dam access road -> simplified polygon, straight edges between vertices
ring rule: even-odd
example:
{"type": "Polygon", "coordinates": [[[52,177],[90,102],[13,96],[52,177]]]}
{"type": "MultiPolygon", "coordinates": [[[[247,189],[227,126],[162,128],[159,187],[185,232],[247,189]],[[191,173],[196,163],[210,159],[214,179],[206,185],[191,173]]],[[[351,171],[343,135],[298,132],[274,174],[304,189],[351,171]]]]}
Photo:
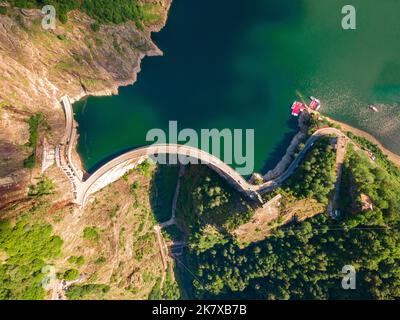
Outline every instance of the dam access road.
{"type": "MultiPolygon", "coordinates": [[[[233,168],[216,157],[202,150],[185,145],[169,144],[152,145],[145,147],[135,149],[127,152],[115,158],[104,165],[92,174],[85,178],[83,174],[74,165],[71,153],[76,141],[77,134],[72,106],[68,97],[63,96],[61,103],[65,113],[66,123],[65,134],[62,143],[56,147],[56,154],[57,164],[64,172],[73,185],[74,202],[84,208],[90,196],[103,188],[109,184],[119,179],[128,171],[134,168],[139,164],[152,157],[162,154],[172,154],[189,157],[198,160],[198,163],[206,165],[217,173],[237,190],[245,195],[249,198],[255,201],[263,202],[261,194],[269,192],[278,187],[293,174],[300,164],[307,152],[312,148],[316,141],[325,136],[335,136],[339,139],[348,139],[339,129],[329,127],[318,130],[307,140],[303,149],[289,166],[286,171],[276,178],[256,185],[251,183],[245,179],[233,168]]],[[[337,162],[342,160],[342,156],[338,157],[337,162]]]]}

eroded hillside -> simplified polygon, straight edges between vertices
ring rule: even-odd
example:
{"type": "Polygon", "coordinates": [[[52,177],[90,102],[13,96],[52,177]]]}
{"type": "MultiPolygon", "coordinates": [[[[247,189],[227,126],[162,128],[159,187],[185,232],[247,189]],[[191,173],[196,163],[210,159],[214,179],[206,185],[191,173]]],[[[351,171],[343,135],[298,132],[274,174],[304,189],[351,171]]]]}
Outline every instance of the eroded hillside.
{"type": "Polygon", "coordinates": [[[82,209],[60,200],[63,196],[63,186],[58,185],[48,178],[43,178],[30,188],[29,203],[20,203],[4,211],[0,225],[0,299],[142,299],[155,298],[174,299],[179,297],[179,291],[175,281],[173,270],[173,261],[170,257],[161,255],[162,245],[167,245],[170,241],[166,239],[161,244],[157,240],[156,226],[159,222],[153,212],[156,203],[167,208],[163,194],[154,189],[155,167],[143,164],[97,194],[87,206],[82,209]]]}
{"type": "Polygon", "coordinates": [[[64,132],[64,114],[58,102],[63,95],[68,94],[74,101],[86,95],[107,95],[117,93],[119,86],[133,84],[140,69],[141,59],[145,56],[161,55],[162,53],[151,40],[151,32],[158,32],[165,24],[171,0],[154,0],[143,3],[153,18],[145,20],[139,29],[134,21],[118,24],[104,24],[94,27],[96,21],[83,12],[75,10],[68,13],[68,21],[64,23],[57,21],[55,30],[43,30],[41,23],[44,15],[37,9],[22,9],[7,7],[0,16],[0,67],[1,81],[0,104],[0,207],[24,196],[22,191],[29,182],[32,173],[23,167],[24,161],[36,146],[29,146],[29,126],[27,122],[34,114],[41,113],[46,123],[46,130],[39,130],[38,144],[46,137],[51,146],[57,144],[64,132]]]}

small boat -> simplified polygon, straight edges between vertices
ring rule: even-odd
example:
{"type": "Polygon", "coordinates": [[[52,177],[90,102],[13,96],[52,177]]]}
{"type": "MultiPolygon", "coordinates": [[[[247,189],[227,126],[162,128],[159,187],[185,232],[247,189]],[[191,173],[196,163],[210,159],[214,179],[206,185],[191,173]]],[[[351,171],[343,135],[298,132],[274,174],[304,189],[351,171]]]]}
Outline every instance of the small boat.
{"type": "Polygon", "coordinates": [[[378,108],[373,105],[370,105],[369,108],[373,111],[378,113],[380,111],[377,109],[378,108]]]}
{"type": "Polygon", "coordinates": [[[318,111],[320,109],[321,105],[321,101],[318,99],[312,96],[311,95],[310,100],[311,100],[310,107],[313,110],[318,111]]]}

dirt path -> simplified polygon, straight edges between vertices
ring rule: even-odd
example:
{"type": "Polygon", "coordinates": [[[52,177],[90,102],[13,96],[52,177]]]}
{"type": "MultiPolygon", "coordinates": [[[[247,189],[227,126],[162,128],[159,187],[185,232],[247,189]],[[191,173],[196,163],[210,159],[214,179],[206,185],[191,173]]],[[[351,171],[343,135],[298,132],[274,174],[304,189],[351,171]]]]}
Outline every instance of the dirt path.
{"type": "Polygon", "coordinates": [[[162,260],[162,264],[163,266],[161,283],[160,285],[160,289],[162,289],[164,283],[166,278],[166,274],[168,266],[168,264],[164,250],[166,246],[163,239],[161,232],[161,227],[158,225],[154,226],[154,228],[156,234],[162,260]]]}
{"type": "Polygon", "coordinates": [[[333,195],[332,200],[329,206],[329,210],[332,217],[335,217],[335,212],[338,207],[338,202],[340,195],[340,188],[342,180],[343,167],[345,159],[346,154],[347,146],[350,140],[345,134],[338,136],[337,144],[336,157],[336,176],[335,189],[333,195]]]}
{"type": "Polygon", "coordinates": [[[84,275],[80,275],[78,279],[71,281],[60,280],[56,279],[53,281],[52,288],[52,293],[51,300],[67,300],[66,294],[65,293],[68,289],[68,288],[74,284],[81,283],[85,281],[86,280],[86,276],[84,275]]]}
{"type": "Polygon", "coordinates": [[[162,279],[161,281],[160,288],[161,290],[165,281],[168,267],[168,257],[169,250],[167,244],[166,244],[161,232],[162,229],[176,224],[176,207],[180,189],[180,178],[184,175],[185,171],[185,166],[181,165],[180,168],[175,192],[172,204],[171,211],[171,218],[167,221],[163,223],[156,225],[154,228],[157,238],[163,265],[162,279]]]}

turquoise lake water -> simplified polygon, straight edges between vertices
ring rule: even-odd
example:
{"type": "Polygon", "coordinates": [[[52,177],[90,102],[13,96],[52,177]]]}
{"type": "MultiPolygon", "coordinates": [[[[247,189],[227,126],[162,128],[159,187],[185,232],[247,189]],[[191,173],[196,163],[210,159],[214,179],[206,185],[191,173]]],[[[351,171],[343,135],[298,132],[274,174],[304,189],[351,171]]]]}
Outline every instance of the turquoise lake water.
{"type": "Polygon", "coordinates": [[[168,121],[176,120],[180,129],[234,128],[255,130],[255,170],[264,172],[279,160],[297,129],[296,120],[290,116],[290,104],[300,97],[316,96],[323,101],[322,113],[371,132],[390,149],[400,153],[400,24],[398,17],[400,10],[400,1],[351,0],[357,11],[357,29],[344,31],[341,26],[342,8],[349,1],[285,0],[276,1],[260,0],[245,1],[211,0],[192,1],[174,0],[166,27],[159,33],[153,35],[153,39],[164,53],[163,57],[145,58],[136,84],[121,89],[118,96],[97,98],[93,97],[74,104],[80,135],[78,150],[87,169],[92,170],[103,162],[124,150],[144,145],[147,132],[153,128],[168,128],[168,121]],[[374,113],[367,107],[371,104],[379,104],[380,113],[374,113]]]}

